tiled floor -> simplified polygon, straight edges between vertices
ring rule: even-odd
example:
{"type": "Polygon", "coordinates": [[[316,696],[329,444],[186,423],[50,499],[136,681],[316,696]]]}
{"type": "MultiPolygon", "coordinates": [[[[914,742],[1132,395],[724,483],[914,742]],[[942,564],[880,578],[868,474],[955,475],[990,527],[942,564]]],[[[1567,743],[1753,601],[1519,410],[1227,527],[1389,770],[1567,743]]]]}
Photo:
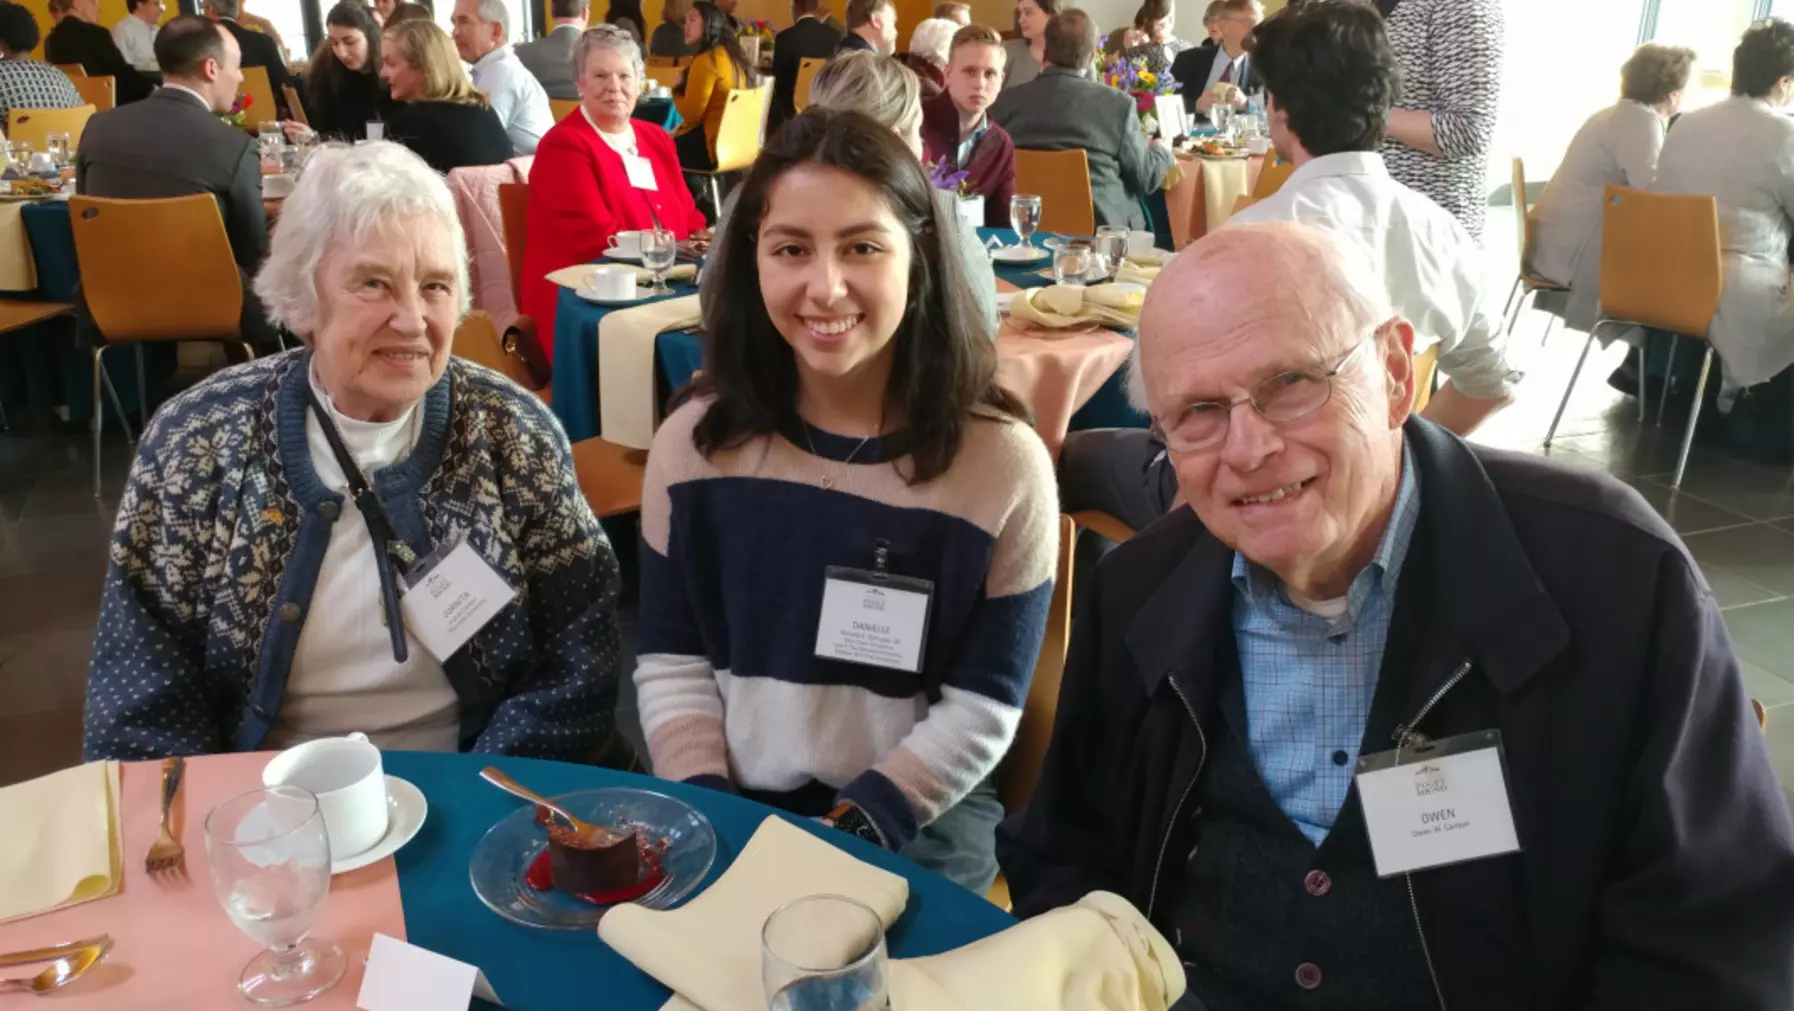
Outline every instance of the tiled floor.
{"type": "MultiPolygon", "coordinates": [[[[0,434],[0,785],[35,776],[78,761],[82,694],[105,561],[106,540],[128,458],[122,438],[114,436],[105,453],[105,497],[93,498],[90,444],[83,436],[0,434]]],[[[1681,492],[1669,488],[1680,431],[1638,424],[1635,403],[1610,391],[1601,380],[1617,363],[1618,348],[1592,354],[1549,455],[1577,465],[1609,472],[1637,489],[1681,534],[1714,588],[1737,648],[1750,693],[1771,709],[1768,741],[1784,782],[1794,784],[1794,473],[1754,466],[1697,443],[1681,492]]],[[[1557,331],[1542,348],[1538,342],[1547,318],[1529,311],[1516,330],[1512,354],[1526,374],[1517,402],[1478,432],[1478,442],[1542,453],[1544,436],[1582,344],[1579,338],[1557,331]]],[[[1489,282],[1504,294],[1512,278],[1512,255],[1489,254],[1489,282]]],[[[629,691],[623,715],[629,733],[639,736],[629,691]]]]}

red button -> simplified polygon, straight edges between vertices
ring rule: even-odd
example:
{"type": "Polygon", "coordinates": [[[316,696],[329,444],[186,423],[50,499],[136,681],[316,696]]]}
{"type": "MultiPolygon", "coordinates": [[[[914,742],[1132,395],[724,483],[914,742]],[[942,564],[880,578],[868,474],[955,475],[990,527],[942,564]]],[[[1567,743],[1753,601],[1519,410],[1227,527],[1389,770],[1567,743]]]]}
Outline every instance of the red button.
{"type": "Polygon", "coordinates": [[[1298,986],[1306,990],[1314,990],[1320,985],[1322,977],[1321,971],[1318,966],[1306,962],[1299,965],[1296,970],[1295,977],[1298,986]]]}
{"type": "Polygon", "coordinates": [[[1317,897],[1329,894],[1331,887],[1331,878],[1326,873],[1318,870],[1312,870],[1306,876],[1304,882],[1305,887],[1309,894],[1317,897]]]}

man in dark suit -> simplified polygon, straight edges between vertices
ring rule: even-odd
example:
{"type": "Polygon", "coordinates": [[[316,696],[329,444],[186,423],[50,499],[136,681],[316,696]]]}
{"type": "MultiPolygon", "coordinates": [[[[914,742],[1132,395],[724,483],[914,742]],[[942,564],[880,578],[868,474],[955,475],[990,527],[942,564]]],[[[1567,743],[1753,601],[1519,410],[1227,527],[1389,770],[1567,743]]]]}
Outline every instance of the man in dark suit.
{"type": "Polygon", "coordinates": [[[836,54],[858,51],[878,52],[888,55],[893,54],[897,35],[897,14],[891,0],[849,0],[846,17],[846,30],[836,50],[836,54]]]}
{"type": "Polygon", "coordinates": [[[48,8],[55,23],[44,41],[45,61],[54,64],[80,64],[88,76],[113,76],[117,105],[132,102],[145,98],[155,87],[154,81],[137,71],[121,53],[109,31],[98,24],[99,16],[98,0],[49,0],[48,8]]]}
{"type": "Polygon", "coordinates": [[[1206,23],[1219,35],[1219,44],[1188,49],[1178,55],[1171,65],[1172,76],[1177,80],[1188,111],[1206,117],[1216,99],[1214,85],[1232,84],[1230,104],[1237,108],[1245,107],[1245,94],[1259,89],[1245,46],[1247,38],[1263,17],[1263,10],[1258,0],[1219,0],[1206,23]]]}
{"type": "Polygon", "coordinates": [[[769,130],[795,115],[796,82],[801,62],[805,58],[826,59],[833,56],[841,40],[841,34],[819,20],[820,0],[792,0],[794,24],[776,35],[773,48],[773,72],[774,80],[769,125],[769,130]]]}
{"type": "Polygon", "coordinates": [[[1146,141],[1131,97],[1086,77],[1099,43],[1094,25],[1083,11],[1072,7],[1050,18],[1045,35],[1045,63],[1038,78],[1002,92],[988,112],[991,120],[1008,132],[1017,149],[1086,151],[1096,224],[1142,229],[1148,225],[1139,198],[1160,188],[1173,162],[1173,152],[1161,141],[1146,141]]]}
{"type": "Polygon", "coordinates": [[[552,30],[543,38],[513,47],[518,60],[540,83],[550,99],[577,100],[579,96],[570,65],[572,50],[587,28],[589,0],[551,0],[550,11],[553,21],[552,30]]]}
{"type": "Polygon", "coordinates": [[[183,15],[169,21],[158,34],[154,50],[166,84],[143,102],[94,115],[85,129],[77,155],[77,191],[83,195],[129,199],[153,199],[204,193],[215,196],[244,286],[243,331],[246,341],[272,349],[277,347],[276,335],[248,284],[266,253],[267,231],[259,156],[255,138],[220,121],[215,114],[229,110],[242,82],[241,55],[234,37],[225,27],[197,15],[183,15]]]}
{"type": "Polygon", "coordinates": [[[208,0],[207,8],[217,22],[233,35],[240,50],[243,68],[263,67],[267,71],[275,103],[283,120],[296,118],[292,110],[288,109],[283,86],[291,86],[299,91],[301,82],[288,69],[275,38],[245,26],[238,21],[242,0],[208,0]]]}

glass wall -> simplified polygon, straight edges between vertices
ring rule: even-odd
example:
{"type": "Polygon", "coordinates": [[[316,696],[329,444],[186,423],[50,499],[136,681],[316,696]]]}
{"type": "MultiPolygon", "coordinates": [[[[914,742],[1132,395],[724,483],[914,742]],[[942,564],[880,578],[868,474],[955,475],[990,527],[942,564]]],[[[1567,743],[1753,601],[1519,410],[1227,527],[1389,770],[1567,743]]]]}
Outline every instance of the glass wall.
{"type": "MultiPolygon", "coordinates": [[[[1738,40],[1757,15],[1758,0],[1656,0],[1655,22],[1649,35],[1650,41],[1692,48],[1698,56],[1695,76],[1684,98],[1683,109],[1687,111],[1710,104],[1729,94],[1732,54],[1738,40]]],[[[1794,3],[1783,1],[1782,8],[1794,8],[1794,3]]]]}

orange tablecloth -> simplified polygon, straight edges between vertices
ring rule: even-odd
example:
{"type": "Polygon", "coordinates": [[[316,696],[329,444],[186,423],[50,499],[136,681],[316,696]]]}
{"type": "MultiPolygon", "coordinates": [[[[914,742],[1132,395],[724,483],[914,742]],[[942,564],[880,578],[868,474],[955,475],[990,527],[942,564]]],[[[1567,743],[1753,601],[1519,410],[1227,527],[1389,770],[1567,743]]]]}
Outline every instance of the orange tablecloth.
{"type": "MultiPolygon", "coordinates": [[[[1030,406],[1035,416],[1035,427],[1055,461],[1067,433],[1071,418],[1124,364],[1132,350],[1132,340],[1110,329],[1065,336],[1047,336],[1012,328],[1006,318],[996,340],[999,382],[1030,406]]],[[[998,292],[1015,292],[1016,286],[998,278],[998,292]]]]}
{"type": "MultiPolygon", "coordinates": [[[[236,990],[238,975],[260,947],[232,924],[212,889],[204,840],[204,818],[214,805],[237,793],[260,786],[261,770],[272,754],[252,753],[189,758],[176,805],[174,825],[186,849],[187,878],[150,878],[142,862],[159,829],[160,762],[140,762],[123,764],[120,812],[125,881],[117,896],[0,926],[0,952],[22,950],[109,932],[116,942],[110,956],[81,979],[56,993],[55,1006],[74,1009],[177,1008],[187,1011],[241,1011],[252,1006],[236,990]]],[[[338,943],[349,962],[341,983],[303,1008],[354,1008],[373,932],[406,938],[395,863],[390,856],[367,867],[335,877],[314,935],[338,943]]],[[[0,968],[0,978],[22,977],[46,966],[0,968]]],[[[22,1007],[29,997],[13,997],[22,1007]]]]}
{"type": "MultiPolygon", "coordinates": [[[[1179,154],[1176,161],[1183,173],[1183,178],[1164,193],[1175,247],[1181,249],[1205,235],[1210,229],[1222,225],[1232,210],[1232,199],[1228,200],[1217,216],[1210,214],[1207,176],[1219,171],[1226,171],[1227,162],[1208,162],[1194,155],[1179,154]]],[[[1256,184],[1266,157],[1258,154],[1247,159],[1244,164],[1246,178],[1245,191],[1249,193],[1256,184]]]]}

